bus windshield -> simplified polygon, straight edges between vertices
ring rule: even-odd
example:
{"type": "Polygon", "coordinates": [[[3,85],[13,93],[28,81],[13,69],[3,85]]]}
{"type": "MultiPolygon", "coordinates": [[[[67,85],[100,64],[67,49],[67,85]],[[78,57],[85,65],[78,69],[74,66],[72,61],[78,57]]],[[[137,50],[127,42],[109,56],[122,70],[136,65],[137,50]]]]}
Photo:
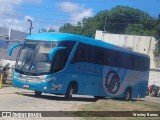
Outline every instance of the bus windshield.
{"type": "Polygon", "coordinates": [[[35,41],[26,41],[23,46],[19,53],[16,64],[15,69],[18,71],[26,73],[35,74],[44,74],[49,72],[51,67],[51,61],[49,61],[49,54],[52,49],[58,45],[58,43],[57,42],[35,41]]]}

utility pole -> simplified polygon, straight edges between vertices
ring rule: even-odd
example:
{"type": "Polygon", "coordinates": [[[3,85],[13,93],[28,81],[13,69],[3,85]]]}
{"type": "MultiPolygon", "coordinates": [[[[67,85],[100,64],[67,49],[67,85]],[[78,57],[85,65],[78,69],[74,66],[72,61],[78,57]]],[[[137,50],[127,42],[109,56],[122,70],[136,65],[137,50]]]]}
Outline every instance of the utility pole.
{"type": "Polygon", "coordinates": [[[106,23],[107,17],[106,15],[105,20],[104,31],[105,33],[106,29],[105,30],[106,27],[106,23]]]}
{"type": "Polygon", "coordinates": [[[104,27],[104,31],[102,33],[102,37],[104,37],[100,39],[103,41],[105,41],[105,35],[107,32],[106,31],[106,27],[107,15],[105,18],[104,24],[105,23],[104,27]]]}
{"type": "Polygon", "coordinates": [[[32,21],[29,19],[26,20],[29,22],[30,22],[30,26],[29,31],[30,29],[30,35],[31,33],[32,28],[33,29],[32,25],[32,21]]]}

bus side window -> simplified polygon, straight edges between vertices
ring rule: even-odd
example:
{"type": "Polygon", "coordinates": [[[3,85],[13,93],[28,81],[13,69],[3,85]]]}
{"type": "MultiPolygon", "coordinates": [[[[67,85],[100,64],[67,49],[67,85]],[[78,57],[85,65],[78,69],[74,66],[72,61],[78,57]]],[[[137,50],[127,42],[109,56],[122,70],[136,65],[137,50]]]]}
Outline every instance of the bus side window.
{"type": "Polygon", "coordinates": [[[80,62],[84,62],[84,46],[80,43],[78,46],[73,58],[71,63],[73,64],[76,63],[80,62]]]}
{"type": "Polygon", "coordinates": [[[55,54],[54,59],[52,65],[52,73],[55,72],[57,72],[63,69],[64,69],[65,65],[67,61],[67,51],[65,50],[61,50],[59,51],[55,54]]]}
{"type": "Polygon", "coordinates": [[[104,53],[102,48],[96,47],[95,50],[95,63],[97,64],[104,65],[104,53]]]}
{"type": "Polygon", "coordinates": [[[136,61],[135,65],[135,69],[138,70],[142,71],[149,70],[149,59],[147,59],[143,57],[135,57],[135,63],[136,61]]]}

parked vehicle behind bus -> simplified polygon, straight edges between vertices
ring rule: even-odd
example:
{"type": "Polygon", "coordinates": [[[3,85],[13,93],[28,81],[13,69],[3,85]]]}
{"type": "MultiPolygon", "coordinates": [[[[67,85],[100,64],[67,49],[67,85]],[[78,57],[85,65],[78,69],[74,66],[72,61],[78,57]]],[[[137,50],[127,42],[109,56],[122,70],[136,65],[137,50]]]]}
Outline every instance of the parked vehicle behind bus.
{"type": "Polygon", "coordinates": [[[152,86],[148,86],[148,89],[146,95],[148,95],[152,97],[156,97],[160,95],[160,87],[155,85],[155,84],[150,85],[152,86]]]}
{"type": "Polygon", "coordinates": [[[96,98],[113,97],[120,97],[126,100],[133,98],[140,98],[145,97],[147,89],[148,82],[150,61],[149,56],[131,51],[114,45],[90,38],[78,35],[61,33],[39,33],[27,36],[24,44],[17,44],[11,47],[9,53],[11,55],[14,48],[21,46],[16,62],[14,74],[13,79],[13,84],[15,87],[27,89],[35,91],[35,95],[40,95],[43,93],[47,93],[65,95],[65,99],[71,99],[72,94],[86,95],[90,95],[96,98]]]}

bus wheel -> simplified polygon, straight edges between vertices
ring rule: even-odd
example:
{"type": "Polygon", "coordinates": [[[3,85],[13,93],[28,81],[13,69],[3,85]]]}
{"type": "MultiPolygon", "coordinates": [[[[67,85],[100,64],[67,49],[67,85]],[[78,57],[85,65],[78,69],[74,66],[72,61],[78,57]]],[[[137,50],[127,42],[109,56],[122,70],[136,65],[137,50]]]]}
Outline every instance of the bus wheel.
{"type": "Polygon", "coordinates": [[[36,91],[35,92],[35,96],[38,96],[36,97],[41,96],[42,92],[36,91]]]}
{"type": "Polygon", "coordinates": [[[72,97],[74,91],[74,87],[72,83],[70,84],[69,85],[67,89],[67,93],[66,91],[65,98],[66,100],[70,100],[72,97]]]}
{"type": "Polygon", "coordinates": [[[128,89],[125,91],[124,98],[125,101],[129,101],[131,97],[131,91],[132,90],[128,89]]]}

